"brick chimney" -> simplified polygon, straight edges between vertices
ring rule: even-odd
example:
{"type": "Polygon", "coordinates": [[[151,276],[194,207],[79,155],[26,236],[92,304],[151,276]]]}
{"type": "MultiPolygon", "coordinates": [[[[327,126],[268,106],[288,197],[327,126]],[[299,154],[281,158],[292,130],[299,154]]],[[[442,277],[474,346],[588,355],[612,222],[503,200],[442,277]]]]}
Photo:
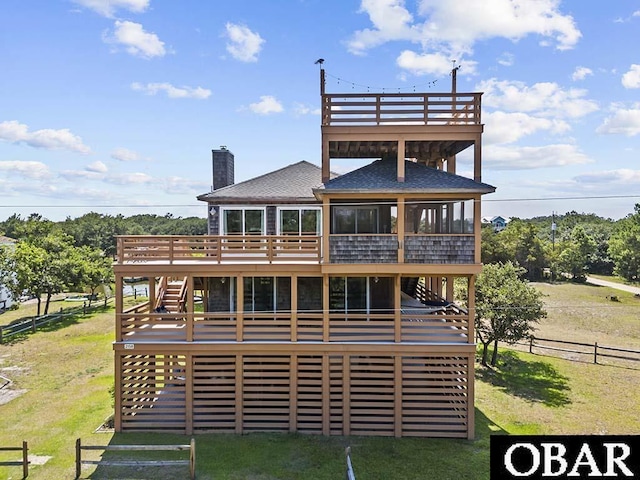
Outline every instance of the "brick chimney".
{"type": "Polygon", "coordinates": [[[213,177],[212,190],[216,190],[226,186],[234,184],[234,154],[228,150],[226,146],[222,146],[217,150],[212,150],[212,163],[213,177]]]}

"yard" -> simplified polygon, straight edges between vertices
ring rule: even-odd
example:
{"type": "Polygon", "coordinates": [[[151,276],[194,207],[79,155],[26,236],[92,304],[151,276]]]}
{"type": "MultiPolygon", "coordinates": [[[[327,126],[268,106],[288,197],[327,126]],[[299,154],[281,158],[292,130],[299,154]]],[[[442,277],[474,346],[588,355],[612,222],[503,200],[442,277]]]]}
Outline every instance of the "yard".
{"type": "MultiPolygon", "coordinates": [[[[533,434],[593,433],[630,434],[640,432],[640,418],[632,413],[640,402],[640,366],[628,368],[612,365],[597,365],[502,348],[497,370],[483,369],[477,363],[476,404],[476,439],[472,441],[436,439],[339,437],[330,438],[296,435],[257,434],[244,436],[222,435],[197,435],[197,479],[267,480],[284,479],[343,479],[345,469],[344,446],[351,446],[353,466],[358,479],[489,479],[489,436],[494,433],[533,434]]],[[[70,479],[74,477],[75,439],[81,437],[83,444],[188,443],[189,438],[174,435],[93,433],[112,410],[109,392],[113,371],[113,309],[101,313],[73,318],[59,326],[0,347],[0,374],[14,381],[12,388],[24,393],[0,407],[0,446],[17,446],[27,439],[33,460],[28,479],[70,479]]],[[[538,335],[562,339],[572,339],[633,348],[640,346],[639,299],[617,292],[620,302],[612,302],[605,297],[613,292],[603,287],[540,284],[539,288],[546,294],[549,316],[539,327],[538,335]]],[[[187,468],[172,468],[118,471],[101,467],[95,470],[87,466],[83,471],[84,478],[188,479],[187,468]]],[[[0,478],[21,478],[21,467],[0,467],[0,478]]],[[[16,453],[0,452],[0,461],[16,460],[16,453]]]]}

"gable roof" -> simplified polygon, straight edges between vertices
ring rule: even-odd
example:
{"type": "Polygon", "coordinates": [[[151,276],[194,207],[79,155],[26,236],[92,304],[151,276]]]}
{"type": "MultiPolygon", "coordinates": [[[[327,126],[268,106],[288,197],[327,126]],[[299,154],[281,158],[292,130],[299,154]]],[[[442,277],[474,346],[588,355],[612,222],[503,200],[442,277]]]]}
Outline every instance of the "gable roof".
{"type": "Polygon", "coordinates": [[[397,182],[396,163],[395,159],[382,159],[333,179],[320,188],[314,189],[314,193],[321,195],[324,192],[331,193],[360,191],[384,193],[404,192],[429,193],[492,193],[496,188],[491,185],[453,174],[407,160],[405,160],[405,182],[397,182]]]}
{"type": "Polygon", "coordinates": [[[227,186],[199,196],[198,200],[214,203],[260,203],[276,201],[282,203],[307,202],[317,202],[312,190],[322,184],[322,172],[321,168],[306,161],[299,162],[240,183],[227,186]]]}

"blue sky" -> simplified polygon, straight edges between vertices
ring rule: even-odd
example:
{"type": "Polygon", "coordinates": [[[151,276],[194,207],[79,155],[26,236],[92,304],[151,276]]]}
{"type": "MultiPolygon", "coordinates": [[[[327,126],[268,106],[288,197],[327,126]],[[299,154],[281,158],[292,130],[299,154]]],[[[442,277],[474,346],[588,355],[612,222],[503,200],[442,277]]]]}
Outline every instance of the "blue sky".
{"type": "MultiPolygon", "coordinates": [[[[177,216],[206,215],[206,207],[194,198],[211,189],[211,150],[225,144],[236,156],[236,182],[303,160],[320,164],[319,69],[314,60],[324,58],[328,93],[379,91],[450,91],[452,59],[459,65],[458,92],[483,91],[483,180],[497,187],[497,193],[484,197],[483,214],[526,217],[576,210],[619,219],[632,211],[640,197],[640,2],[636,0],[597,1],[521,0],[236,0],[232,1],[160,0],[4,0],[0,7],[0,218],[35,212],[55,221],[93,211],[109,214],[170,213],[177,216]]],[[[458,161],[459,173],[471,175],[470,155],[462,154],[458,161]]],[[[357,166],[345,161],[334,168],[343,171],[357,166]]]]}

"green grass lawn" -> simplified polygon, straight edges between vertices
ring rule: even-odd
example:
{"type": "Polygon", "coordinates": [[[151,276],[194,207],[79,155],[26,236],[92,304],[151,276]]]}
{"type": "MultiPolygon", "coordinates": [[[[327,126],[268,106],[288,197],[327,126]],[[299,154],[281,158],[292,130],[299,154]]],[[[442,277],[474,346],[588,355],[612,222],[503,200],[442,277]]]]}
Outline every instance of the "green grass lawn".
{"type": "MultiPolygon", "coordinates": [[[[351,445],[354,470],[358,479],[489,479],[489,437],[495,433],[527,434],[540,433],[552,434],[581,433],[637,434],[640,430],[640,418],[634,414],[640,401],[640,369],[572,361],[501,348],[501,354],[496,370],[477,365],[476,400],[476,437],[474,441],[448,439],[336,437],[270,434],[235,435],[197,435],[197,478],[222,480],[329,479],[343,478],[345,470],[344,448],[351,445]]],[[[70,479],[74,477],[74,440],[80,436],[84,444],[133,443],[188,443],[189,438],[178,435],[93,433],[112,410],[109,392],[113,375],[113,309],[79,318],[0,347],[0,374],[13,379],[15,389],[23,389],[25,393],[0,407],[0,446],[19,446],[24,439],[29,442],[30,454],[51,457],[44,465],[31,465],[29,479],[70,479]]],[[[609,310],[603,292],[585,285],[538,285],[547,295],[550,315],[540,326],[540,331],[566,339],[578,336],[605,338],[622,346],[629,346],[628,340],[638,340],[637,304],[620,294],[623,309],[609,310]]],[[[187,478],[187,468],[123,469],[84,467],[83,478],[154,479],[158,480],[187,478]]],[[[0,467],[0,478],[21,478],[20,467],[0,467]]],[[[0,451],[0,460],[15,459],[16,455],[0,451]]]]}

